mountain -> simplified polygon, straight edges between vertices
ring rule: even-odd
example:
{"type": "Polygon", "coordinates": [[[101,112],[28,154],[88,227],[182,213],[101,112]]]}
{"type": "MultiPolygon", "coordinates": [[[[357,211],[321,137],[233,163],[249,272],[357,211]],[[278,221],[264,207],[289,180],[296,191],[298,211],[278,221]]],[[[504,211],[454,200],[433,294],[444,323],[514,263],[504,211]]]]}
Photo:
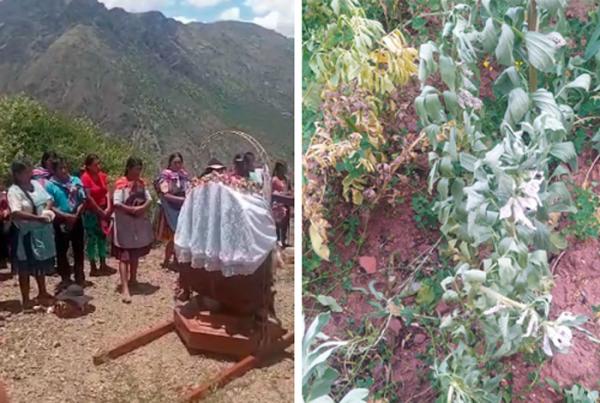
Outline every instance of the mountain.
{"type": "MultiPolygon", "coordinates": [[[[238,22],[197,23],[183,24],[158,12],[130,13],[118,8],[109,10],[95,0],[0,0],[0,94],[24,93],[69,116],[88,118],[109,134],[121,136],[163,157],[173,151],[180,151],[195,164],[204,163],[205,155],[199,155],[200,146],[208,135],[218,130],[237,128],[255,136],[273,156],[293,161],[293,40],[254,24],[238,22]]],[[[231,154],[250,147],[228,138],[218,146],[223,158],[232,158],[231,154]]]]}

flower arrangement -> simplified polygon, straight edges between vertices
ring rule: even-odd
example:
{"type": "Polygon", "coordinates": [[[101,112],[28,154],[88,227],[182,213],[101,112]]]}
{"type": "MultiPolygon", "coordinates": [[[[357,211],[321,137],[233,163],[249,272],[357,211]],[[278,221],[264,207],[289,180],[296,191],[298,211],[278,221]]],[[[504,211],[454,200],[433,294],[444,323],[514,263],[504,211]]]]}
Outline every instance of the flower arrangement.
{"type": "Polygon", "coordinates": [[[232,188],[238,192],[251,193],[261,193],[262,189],[260,185],[246,178],[228,174],[222,174],[215,172],[208,174],[201,177],[197,177],[192,180],[192,188],[204,186],[209,183],[220,183],[232,188]]]}

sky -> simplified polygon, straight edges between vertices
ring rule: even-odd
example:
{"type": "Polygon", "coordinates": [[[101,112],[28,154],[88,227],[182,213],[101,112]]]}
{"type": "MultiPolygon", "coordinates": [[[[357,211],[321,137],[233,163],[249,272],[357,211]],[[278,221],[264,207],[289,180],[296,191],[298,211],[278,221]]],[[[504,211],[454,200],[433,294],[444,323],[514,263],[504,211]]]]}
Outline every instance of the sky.
{"type": "Polygon", "coordinates": [[[131,12],[143,12],[153,10],[159,11],[168,17],[174,18],[184,23],[188,23],[193,21],[208,22],[223,20],[235,20],[255,23],[269,29],[274,30],[289,37],[293,37],[294,13],[294,0],[289,0],[99,0],[108,8],[119,7],[131,12]]]}

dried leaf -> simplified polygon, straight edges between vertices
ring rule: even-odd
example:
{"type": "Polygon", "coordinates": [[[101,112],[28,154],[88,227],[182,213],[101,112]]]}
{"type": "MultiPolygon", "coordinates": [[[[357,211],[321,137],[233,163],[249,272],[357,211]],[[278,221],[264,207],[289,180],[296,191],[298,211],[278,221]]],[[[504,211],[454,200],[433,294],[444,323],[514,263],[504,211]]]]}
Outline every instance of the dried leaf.
{"type": "Polygon", "coordinates": [[[320,233],[320,229],[313,223],[310,223],[309,234],[311,241],[312,247],[315,252],[318,256],[324,260],[329,261],[329,257],[330,253],[329,248],[324,244],[324,240],[320,233]]]}
{"type": "Polygon", "coordinates": [[[393,316],[398,317],[402,316],[401,315],[402,306],[396,304],[392,301],[391,300],[388,304],[387,309],[389,313],[393,316]]]}

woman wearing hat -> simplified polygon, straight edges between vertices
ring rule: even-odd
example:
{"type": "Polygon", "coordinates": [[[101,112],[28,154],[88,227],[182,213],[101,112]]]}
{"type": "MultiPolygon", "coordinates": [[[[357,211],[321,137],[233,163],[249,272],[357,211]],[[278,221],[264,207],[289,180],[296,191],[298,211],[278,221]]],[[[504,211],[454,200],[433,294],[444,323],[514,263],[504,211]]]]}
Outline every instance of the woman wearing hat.
{"type": "Polygon", "coordinates": [[[160,207],[156,225],[156,239],[166,242],[165,253],[162,267],[167,268],[171,259],[174,255],[174,234],[176,230],[179,213],[185,199],[185,195],[191,184],[189,176],[183,166],[183,156],[179,153],[174,153],[169,156],[167,168],[163,170],[155,182],[155,188],[158,194],[160,202],[160,207]]]}
{"type": "Polygon", "coordinates": [[[41,184],[32,179],[32,167],[25,161],[14,161],[11,166],[11,170],[14,184],[9,188],[7,196],[13,227],[11,238],[11,251],[12,269],[18,276],[23,308],[28,310],[33,306],[29,297],[30,287],[30,276],[35,277],[38,287],[38,301],[43,304],[53,303],[53,299],[47,291],[45,277],[53,272],[56,255],[53,222],[55,215],[52,211],[52,199],[41,184]]]}
{"type": "Polygon", "coordinates": [[[60,292],[56,297],[57,303],[56,301],[54,313],[61,318],[70,318],[77,317],[86,313],[87,308],[89,307],[89,303],[92,299],[92,297],[85,295],[84,288],[76,284],[71,284],[60,292]]]}
{"type": "Polygon", "coordinates": [[[249,172],[248,167],[247,160],[245,159],[243,154],[238,154],[234,156],[233,165],[233,169],[231,175],[232,177],[243,178],[249,178],[249,172]]]}
{"type": "Polygon", "coordinates": [[[219,160],[215,158],[211,158],[208,163],[207,167],[200,177],[203,177],[212,173],[215,172],[220,174],[225,172],[226,168],[219,160]]]}

